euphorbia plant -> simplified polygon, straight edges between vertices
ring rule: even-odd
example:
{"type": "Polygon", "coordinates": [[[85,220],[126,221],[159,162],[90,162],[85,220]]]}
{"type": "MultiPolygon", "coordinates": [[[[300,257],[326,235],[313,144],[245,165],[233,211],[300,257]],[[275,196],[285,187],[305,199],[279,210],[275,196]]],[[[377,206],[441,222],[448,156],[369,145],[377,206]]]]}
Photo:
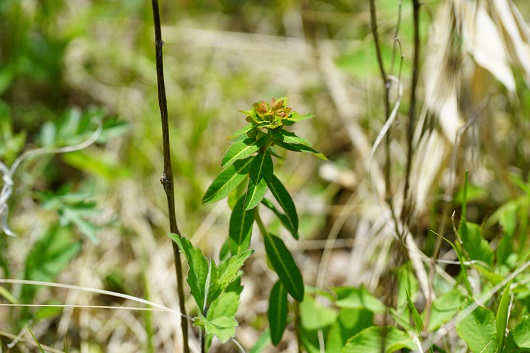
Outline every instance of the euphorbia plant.
{"type": "MultiPolygon", "coordinates": [[[[273,158],[281,158],[278,149],[285,149],[290,151],[311,153],[325,160],[324,155],[313,149],[311,142],[284,128],[314,116],[310,114],[300,115],[287,106],[288,99],[284,97],[277,100],[273,98],[270,104],[263,101],[253,104],[252,109],[241,112],[247,116],[246,120],[249,124],[231,136],[234,142],[225,153],[221,165],[223,169],[214,180],[203,197],[203,203],[210,203],[218,201],[232,194],[236,200],[231,214],[228,239],[220,257],[222,261],[218,267],[211,259],[206,259],[200,250],[192,247],[188,241],[175,235],[171,235],[187,258],[190,269],[188,280],[192,294],[196,301],[200,312],[194,323],[203,333],[216,335],[223,343],[234,335],[237,324],[235,317],[242,287],[236,280],[238,271],[252,252],[249,248],[251,240],[253,224],[256,222],[262,235],[268,260],[279,279],[272,288],[269,300],[269,317],[271,342],[279,344],[287,322],[288,306],[288,294],[298,303],[304,299],[304,286],[301,272],[281,238],[268,231],[260,216],[259,205],[263,205],[272,211],[294,238],[298,239],[298,217],[294,202],[285,187],[274,173],[273,158]],[[274,201],[265,197],[269,189],[274,201]],[[238,187],[247,181],[246,188],[238,187]]],[[[206,350],[207,340],[203,339],[202,350],[206,350]]]]}

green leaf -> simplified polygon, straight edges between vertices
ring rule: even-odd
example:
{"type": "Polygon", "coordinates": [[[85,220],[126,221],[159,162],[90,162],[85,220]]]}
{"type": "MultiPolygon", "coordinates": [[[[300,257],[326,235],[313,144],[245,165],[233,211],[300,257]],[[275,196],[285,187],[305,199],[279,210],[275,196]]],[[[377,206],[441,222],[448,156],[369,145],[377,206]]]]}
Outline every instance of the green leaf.
{"type": "Polygon", "coordinates": [[[458,289],[454,289],[446,293],[435,299],[432,304],[430,320],[428,324],[428,331],[432,332],[451,319],[452,319],[459,309],[463,298],[462,293],[458,289]]]}
{"type": "Polygon", "coordinates": [[[492,266],[494,257],[492,248],[489,244],[483,237],[480,227],[476,224],[462,220],[458,230],[464,248],[467,252],[471,260],[478,260],[488,265],[492,266]]]}
{"type": "Polygon", "coordinates": [[[304,138],[302,138],[298,136],[294,133],[286,130],[281,129],[279,130],[272,130],[271,133],[274,139],[274,143],[278,141],[290,144],[301,144],[310,147],[312,147],[312,143],[308,140],[304,138]]]}
{"type": "Polygon", "coordinates": [[[335,292],[337,296],[336,305],[341,308],[360,309],[367,309],[375,313],[382,313],[386,312],[386,308],[382,302],[374,296],[362,285],[361,288],[347,287],[337,287],[331,288],[333,292],[335,292]]]}
{"type": "Polygon", "coordinates": [[[521,319],[509,333],[506,342],[506,351],[509,352],[519,351],[518,349],[527,349],[525,350],[520,350],[520,352],[528,352],[528,349],[530,349],[530,315],[524,315],[521,319]]]}
{"type": "Polygon", "coordinates": [[[200,248],[194,247],[188,239],[169,232],[168,236],[174,241],[185,256],[189,266],[187,281],[190,287],[191,293],[195,300],[201,312],[204,313],[208,308],[210,303],[216,299],[221,294],[217,284],[218,270],[213,260],[205,258],[200,248]]]}
{"type": "Polygon", "coordinates": [[[474,353],[495,353],[497,350],[497,336],[494,315],[492,311],[484,307],[479,306],[469,315],[456,325],[457,334],[466,342],[470,350],[474,353]]]}
{"type": "Polygon", "coordinates": [[[259,150],[258,141],[250,138],[246,138],[246,139],[234,142],[228,149],[223,157],[221,166],[225,167],[233,163],[237,160],[243,159],[252,155],[259,150]]]}
{"type": "Polygon", "coordinates": [[[226,289],[230,283],[234,281],[238,276],[239,271],[248,257],[255,251],[251,250],[247,250],[239,254],[231,257],[228,262],[228,265],[219,278],[219,286],[222,291],[226,289]]]}
{"type": "Polygon", "coordinates": [[[309,119],[313,118],[315,116],[312,114],[299,114],[295,112],[288,118],[284,120],[284,122],[285,125],[290,125],[309,119]],[[291,124],[286,123],[286,122],[290,122],[291,124]]]}
{"type": "MultiPolygon", "coordinates": [[[[206,316],[209,321],[211,321],[219,317],[235,317],[239,304],[240,296],[237,292],[229,291],[227,292],[223,292],[216,300],[212,302],[208,310],[207,316],[206,316]]],[[[207,335],[206,342],[206,347],[205,351],[207,352],[211,344],[212,335],[207,335]]]]}
{"type": "Polygon", "coordinates": [[[280,147],[284,148],[284,149],[296,152],[302,152],[311,153],[324,160],[327,160],[327,157],[323,154],[319,152],[308,146],[301,144],[294,144],[288,143],[278,140],[274,140],[275,144],[280,147]]]}
{"type": "Polygon", "coordinates": [[[245,210],[243,206],[246,196],[244,194],[238,201],[234,207],[230,218],[229,231],[229,235],[230,251],[232,255],[236,255],[247,249],[250,245],[254,220],[254,210],[245,210]]]}
{"type": "Polygon", "coordinates": [[[202,202],[206,204],[214,202],[222,199],[232,192],[248,175],[254,157],[248,157],[244,159],[235,161],[235,162],[219,173],[210,186],[203,197],[202,202]]]}
{"type": "Polygon", "coordinates": [[[241,129],[233,133],[229,138],[229,139],[233,139],[244,134],[245,134],[253,129],[255,125],[253,124],[249,124],[247,125],[241,129]]]}
{"type": "Polygon", "coordinates": [[[294,231],[293,236],[298,240],[298,228],[299,222],[297,213],[295,205],[290,195],[285,187],[277,177],[273,175],[269,182],[269,188],[274,197],[282,208],[289,224],[286,228],[294,231]]]}
{"type": "Polygon", "coordinates": [[[267,184],[273,175],[273,164],[272,159],[269,153],[265,152],[266,153],[259,153],[255,156],[249,171],[249,180],[248,189],[244,205],[244,209],[247,210],[254,208],[261,202],[268,188],[267,184]]]}
{"type": "Polygon", "coordinates": [[[506,286],[503,292],[499,306],[497,311],[496,320],[497,342],[497,347],[502,350],[504,343],[506,330],[508,322],[510,302],[510,290],[511,280],[506,286]]]}
{"type": "Polygon", "coordinates": [[[322,329],[333,324],[337,320],[338,314],[336,309],[327,307],[322,305],[310,296],[306,296],[300,306],[301,325],[305,330],[310,331],[315,330],[322,329]]]}
{"type": "Polygon", "coordinates": [[[302,276],[300,271],[296,264],[292,255],[286,247],[282,240],[276,236],[269,234],[265,236],[265,247],[267,255],[274,269],[288,292],[293,298],[299,302],[302,302],[304,295],[304,288],[302,276]]]}
{"type": "Polygon", "coordinates": [[[219,316],[212,320],[208,320],[208,319],[201,315],[201,316],[194,318],[194,325],[198,327],[203,327],[207,334],[213,334],[224,344],[231,338],[235,336],[235,328],[239,325],[234,316],[219,316]]]}
{"type": "Polygon", "coordinates": [[[405,332],[393,327],[372,326],[362,331],[350,338],[342,349],[342,353],[379,352],[391,353],[403,348],[414,349],[415,346],[411,337],[405,332]]]}
{"type": "Polygon", "coordinates": [[[416,332],[419,333],[423,330],[424,324],[422,319],[413,302],[407,290],[407,301],[410,312],[411,311],[413,319],[415,326],[416,332]]]}
{"type": "Polygon", "coordinates": [[[270,335],[271,341],[274,345],[278,345],[280,342],[286,325],[288,308],[287,292],[281,282],[282,281],[277,281],[271,290],[269,298],[269,303],[268,318],[270,330],[270,335]]]}
{"type": "Polygon", "coordinates": [[[329,331],[326,346],[326,352],[340,352],[346,343],[348,339],[364,329],[373,325],[373,319],[374,315],[371,311],[364,309],[352,309],[342,308],[339,312],[337,320],[333,324],[329,331]]]}
{"type": "Polygon", "coordinates": [[[269,200],[265,198],[261,200],[261,202],[274,213],[281,222],[286,229],[292,234],[295,239],[298,239],[298,233],[293,229],[290,221],[286,215],[279,211],[273,203],[269,200]]]}

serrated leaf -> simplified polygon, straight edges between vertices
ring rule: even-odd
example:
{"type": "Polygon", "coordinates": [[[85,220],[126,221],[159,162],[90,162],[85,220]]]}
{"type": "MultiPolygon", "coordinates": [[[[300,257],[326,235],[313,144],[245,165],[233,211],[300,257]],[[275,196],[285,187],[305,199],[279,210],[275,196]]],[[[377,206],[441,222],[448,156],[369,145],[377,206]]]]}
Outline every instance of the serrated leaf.
{"type": "Polygon", "coordinates": [[[208,319],[201,315],[202,316],[194,318],[194,325],[199,327],[203,327],[207,334],[213,334],[224,344],[231,338],[235,336],[235,328],[239,325],[234,316],[219,316],[212,320],[208,320],[208,319]]]}
{"type": "Polygon", "coordinates": [[[223,292],[228,286],[228,285],[238,277],[238,273],[241,268],[246,260],[254,251],[252,250],[247,250],[237,255],[233,256],[229,259],[228,264],[226,268],[220,276],[219,279],[219,287],[223,292]]]}
{"type": "Polygon", "coordinates": [[[279,211],[273,203],[269,200],[265,198],[261,200],[263,205],[264,205],[272,211],[277,217],[281,222],[286,229],[292,234],[295,239],[298,239],[298,234],[292,227],[292,225],[290,221],[286,215],[279,211]]]}
{"type": "Polygon", "coordinates": [[[248,175],[254,157],[248,157],[244,159],[235,161],[235,162],[219,173],[210,186],[203,197],[202,202],[206,204],[214,202],[222,199],[232,192],[248,175]]]}
{"type": "Polygon", "coordinates": [[[528,349],[530,349],[530,315],[524,315],[520,320],[515,326],[509,333],[506,342],[506,351],[511,353],[512,352],[528,352],[528,349]],[[527,349],[525,350],[517,350],[519,349],[527,349]]]}
{"type": "Polygon", "coordinates": [[[274,139],[274,142],[280,141],[285,143],[292,144],[301,144],[310,147],[312,147],[312,143],[308,140],[304,138],[298,136],[294,133],[286,130],[281,129],[279,130],[272,130],[271,133],[274,139]]]}
{"type": "Polygon", "coordinates": [[[484,307],[479,306],[469,315],[456,325],[456,329],[458,336],[464,340],[473,353],[495,353],[497,350],[497,339],[494,315],[492,311],[484,307]]]}
{"type": "Polygon", "coordinates": [[[272,159],[269,153],[265,152],[266,153],[259,153],[255,156],[249,171],[249,180],[248,189],[244,203],[244,209],[247,210],[254,208],[261,202],[268,188],[267,184],[273,175],[273,164],[272,159]]]}
{"type": "Polygon", "coordinates": [[[415,346],[411,337],[405,332],[392,327],[373,326],[363,330],[348,340],[342,350],[342,353],[377,352],[381,352],[390,353],[403,348],[414,349],[415,346]]]}
{"type": "Polygon", "coordinates": [[[232,255],[236,255],[248,249],[251,240],[253,223],[254,223],[254,210],[244,210],[244,202],[247,195],[243,195],[237,202],[232,211],[229,226],[229,239],[230,251],[232,255]]]}
{"type": "Polygon", "coordinates": [[[319,152],[308,146],[301,144],[292,144],[284,142],[279,140],[274,141],[276,145],[285,149],[296,152],[302,152],[311,153],[324,160],[327,160],[327,157],[323,154],[319,152]]]}
{"type": "Polygon", "coordinates": [[[497,310],[496,320],[497,342],[497,347],[502,350],[504,343],[506,330],[508,322],[510,302],[510,290],[511,280],[506,286],[503,292],[499,306],[497,310]]]}
{"type": "Polygon", "coordinates": [[[293,298],[299,302],[302,302],[304,295],[304,287],[301,273],[295,262],[293,257],[281,239],[271,234],[265,235],[265,247],[267,255],[274,269],[288,292],[293,298]]]}
{"type": "Polygon", "coordinates": [[[292,235],[298,240],[298,230],[299,222],[297,213],[295,205],[289,193],[285,187],[277,177],[273,175],[268,184],[270,190],[274,197],[278,203],[282,208],[289,223],[289,227],[286,229],[291,229],[296,233],[292,235]]]}
{"type": "Polygon", "coordinates": [[[288,308],[287,292],[281,281],[277,281],[271,290],[269,298],[268,320],[269,322],[271,342],[275,345],[278,345],[281,340],[286,325],[288,308]]]}
{"type": "Polygon", "coordinates": [[[252,155],[259,150],[258,142],[254,139],[250,138],[246,138],[246,139],[234,142],[228,149],[223,157],[221,166],[225,167],[233,163],[238,160],[243,159],[252,155]]]}
{"type": "MultiPolygon", "coordinates": [[[[206,316],[209,321],[211,321],[218,317],[235,317],[239,305],[240,299],[240,295],[237,293],[232,291],[228,291],[222,293],[216,300],[212,302],[209,308],[206,316]]],[[[208,352],[211,344],[212,335],[207,335],[205,345],[205,352],[208,352]]]]}
{"type": "Polygon", "coordinates": [[[176,242],[179,248],[185,256],[188,263],[189,269],[187,280],[192,295],[202,313],[208,308],[211,302],[218,298],[221,293],[218,283],[218,270],[214,261],[205,257],[200,248],[194,247],[188,239],[172,233],[167,234],[172,240],[176,242]]]}
{"type": "Polygon", "coordinates": [[[357,309],[367,309],[375,313],[384,313],[386,310],[386,308],[382,302],[373,295],[362,285],[361,288],[347,287],[338,287],[330,288],[337,294],[337,299],[335,303],[338,307],[344,308],[357,309]]]}

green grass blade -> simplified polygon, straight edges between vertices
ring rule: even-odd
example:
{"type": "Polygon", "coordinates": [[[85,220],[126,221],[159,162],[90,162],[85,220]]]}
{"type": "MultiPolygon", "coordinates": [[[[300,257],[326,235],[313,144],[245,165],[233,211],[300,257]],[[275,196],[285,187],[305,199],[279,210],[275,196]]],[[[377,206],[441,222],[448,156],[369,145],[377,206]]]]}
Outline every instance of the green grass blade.
{"type": "Polygon", "coordinates": [[[497,341],[499,350],[502,350],[504,343],[506,330],[508,322],[510,302],[510,288],[511,282],[509,282],[504,289],[498,309],[496,317],[497,341]]]}
{"type": "Polygon", "coordinates": [[[270,337],[273,344],[277,346],[280,342],[286,326],[288,309],[287,292],[281,281],[277,281],[270,292],[268,316],[270,331],[270,337]]]}
{"type": "Polygon", "coordinates": [[[206,204],[214,202],[222,199],[232,192],[247,176],[251,166],[254,157],[248,157],[244,159],[236,161],[221,172],[214,180],[203,197],[202,202],[206,204]]]}
{"type": "MultiPolygon", "coordinates": [[[[289,193],[285,187],[277,177],[273,175],[269,183],[269,187],[274,197],[282,208],[289,222],[290,227],[297,233],[299,224],[298,217],[295,205],[289,193]]],[[[297,234],[294,238],[298,239],[297,234]]]]}
{"type": "Polygon", "coordinates": [[[254,223],[254,210],[244,210],[244,203],[246,195],[243,195],[237,202],[232,211],[229,227],[229,241],[230,251],[232,255],[236,255],[248,249],[251,240],[253,223],[254,223]]]}
{"type": "Polygon", "coordinates": [[[260,203],[264,196],[268,188],[267,184],[273,174],[273,164],[272,159],[269,153],[265,152],[266,153],[259,153],[255,156],[249,171],[249,183],[245,201],[244,204],[244,209],[247,210],[252,209],[260,203]]]}
{"type": "Polygon", "coordinates": [[[294,238],[298,240],[299,237],[297,232],[293,227],[292,223],[288,217],[276,208],[276,206],[269,200],[265,198],[261,200],[263,205],[264,205],[272,211],[277,217],[281,222],[286,229],[292,234],[294,238]]]}
{"type": "Polygon", "coordinates": [[[223,168],[233,163],[238,160],[243,159],[252,155],[258,151],[259,147],[257,141],[250,138],[234,142],[228,149],[223,157],[221,165],[223,168]]]}
{"type": "Polygon", "coordinates": [[[271,234],[265,235],[265,247],[267,255],[274,269],[288,292],[293,298],[299,302],[302,302],[304,295],[304,287],[301,273],[295,262],[293,257],[281,239],[271,234]]]}

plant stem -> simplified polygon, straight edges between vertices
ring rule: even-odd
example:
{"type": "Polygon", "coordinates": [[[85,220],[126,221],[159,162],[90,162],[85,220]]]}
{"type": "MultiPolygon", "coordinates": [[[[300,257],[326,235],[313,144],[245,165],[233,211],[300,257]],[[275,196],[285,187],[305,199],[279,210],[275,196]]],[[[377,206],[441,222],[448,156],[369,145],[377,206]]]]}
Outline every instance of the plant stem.
{"type": "Polygon", "coordinates": [[[410,210],[412,203],[412,199],[409,200],[410,176],[412,164],[412,160],[413,148],[412,143],[414,131],[414,123],[416,111],[416,100],[417,102],[416,91],[418,82],[419,64],[420,41],[419,34],[419,16],[420,4],[419,0],[412,0],[413,8],[413,20],[414,42],[414,51],[412,73],[412,79],[410,105],[408,118],[407,139],[407,160],[403,201],[403,206],[401,214],[401,219],[403,224],[406,224],[409,217],[410,210]]]}
{"type": "MultiPolygon", "coordinates": [[[[152,0],[153,15],[154,19],[155,38],[158,97],[161,116],[163,143],[164,171],[160,179],[166,194],[168,206],[170,227],[170,232],[181,235],[177,225],[175,209],[173,173],[171,164],[168,115],[164,78],[162,49],[163,43],[162,39],[158,0],[152,0]]],[[[173,247],[174,260],[176,271],[178,296],[181,315],[186,316],[182,266],[178,247],[175,242],[171,242],[173,247]]],[[[188,332],[188,323],[181,318],[181,327],[183,339],[183,353],[189,353],[188,332]]]]}
{"type": "Polygon", "coordinates": [[[258,207],[255,207],[254,212],[255,210],[255,217],[254,217],[260,231],[262,233],[263,237],[265,237],[269,236],[269,234],[262,220],[258,211],[258,207]]]}

